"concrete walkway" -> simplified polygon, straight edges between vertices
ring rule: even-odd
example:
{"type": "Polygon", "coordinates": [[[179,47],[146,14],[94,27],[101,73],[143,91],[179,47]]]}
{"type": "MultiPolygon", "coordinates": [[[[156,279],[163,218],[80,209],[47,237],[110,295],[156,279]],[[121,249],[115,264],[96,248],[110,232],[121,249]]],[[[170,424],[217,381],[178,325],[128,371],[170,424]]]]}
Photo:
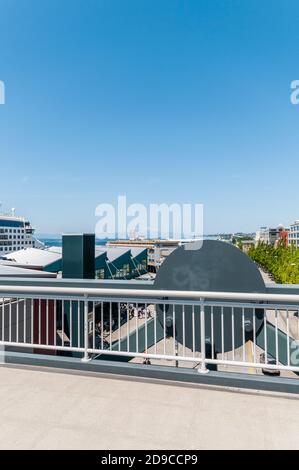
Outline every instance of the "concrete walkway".
{"type": "Polygon", "coordinates": [[[275,284],[275,281],[271,278],[270,274],[261,267],[259,267],[259,270],[265,283],[268,284],[275,284]]]}
{"type": "Polygon", "coordinates": [[[297,398],[288,398],[214,390],[195,387],[180,386],[63,373],[16,368],[1,366],[0,371],[0,449],[186,449],[218,449],[259,448],[264,449],[299,448],[299,403],[297,398]]]}

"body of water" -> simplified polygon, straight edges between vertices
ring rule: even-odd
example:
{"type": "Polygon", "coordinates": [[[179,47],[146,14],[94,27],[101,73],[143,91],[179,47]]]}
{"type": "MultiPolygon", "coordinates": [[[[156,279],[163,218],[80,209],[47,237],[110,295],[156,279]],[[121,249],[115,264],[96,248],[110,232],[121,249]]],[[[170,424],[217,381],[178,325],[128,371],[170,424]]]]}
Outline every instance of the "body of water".
{"type": "MultiPolygon", "coordinates": [[[[48,247],[57,246],[62,246],[62,237],[60,236],[37,235],[36,237],[48,247]]],[[[106,244],[108,240],[96,240],[96,245],[104,245],[106,244]]]]}
{"type": "MultiPolygon", "coordinates": [[[[57,246],[62,246],[62,238],[60,235],[42,234],[37,234],[36,237],[48,247],[57,246]]],[[[105,245],[109,241],[114,241],[112,240],[107,240],[109,239],[103,240],[98,240],[100,239],[96,240],[96,245],[105,245]]],[[[219,237],[215,236],[204,236],[204,239],[213,239],[215,240],[219,237]]]]}

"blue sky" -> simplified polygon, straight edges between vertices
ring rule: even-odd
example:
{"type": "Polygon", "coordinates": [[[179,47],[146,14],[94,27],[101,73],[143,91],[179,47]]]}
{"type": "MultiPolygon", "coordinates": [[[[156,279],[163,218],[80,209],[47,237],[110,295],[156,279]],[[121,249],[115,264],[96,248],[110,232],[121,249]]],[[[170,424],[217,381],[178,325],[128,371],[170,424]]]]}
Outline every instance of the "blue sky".
{"type": "Polygon", "coordinates": [[[203,203],[205,208],[205,232],[256,230],[260,225],[287,224],[299,218],[298,173],[299,107],[290,104],[290,82],[299,78],[299,3],[295,0],[198,0],[190,1],[162,0],[0,0],[0,78],[6,85],[6,104],[0,107],[0,199],[5,207],[16,207],[19,214],[28,216],[39,232],[52,232],[93,230],[96,220],[94,213],[96,205],[103,202],[115,203],[118,194],[127,194],[128,202],[151,203],[203,203]]]}

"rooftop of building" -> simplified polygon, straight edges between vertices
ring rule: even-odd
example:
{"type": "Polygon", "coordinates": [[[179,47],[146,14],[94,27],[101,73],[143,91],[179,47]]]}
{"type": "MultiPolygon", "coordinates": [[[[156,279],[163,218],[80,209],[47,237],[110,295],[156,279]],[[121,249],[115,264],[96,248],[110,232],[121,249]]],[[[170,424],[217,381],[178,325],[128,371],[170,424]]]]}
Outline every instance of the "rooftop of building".
{"type": "Polygon", "coordinates": [[[4,264],[1,260],[0,263],[0,277],[14,277],[41,278],[49,278],[56,277],[56,274],[54,274],[36,269],[30,269],[24,268],[17,266],[13,262],[8,265],[4,264]]]}
{"type": "Polygon", "coordinates": [[[205,388],[201,386],[177,385],[158,382],[112,378],[108,376],[77,374],[48,369],[14,367],[3,365],[0,369],[0,410],[1,414],[0,449],[200,449],[299,449],[297,428],[299,416],[298,399],[279,395],[272,395],[205,388]]]}
{"type": "Polygon", "coordinates": [[[48,251],[62,255],[62,246],[50,246],[52,247],[47,247],[47,249],[48,251]]]}
{"type": "Polygon", "coordinates": [[[5,258],[9,260],[14,261],[20,265],[20,264],[24,265],[37,266],[45,267],[61,259],[61,253],[57,253],[52,251],[42,249],[32,248],[27,248],[21,250],[9,253],[5,255],[5,258]]]}
{"type": "Polygon", "coordinates": [[[145,247],[130,247],[130,250],[133,257],[134,258],[147,251],[147,248],[145,247]]]}
{"type": "MultiPolygon", "coordinates": [[[[95,250],[96,256],[98,256],[102,254],[106,254],[107,258],[112,261],[116,259],[124,254],[131,252],[131,256],[135,257],[146,251],[146,248],[142,247],[132,247],[128,248],[119,246],[119,247],[108,246],[104,245],[96,245],[95,250]]],[[[62,255],[62,247],[58,246],[52,246],[47,249],[48,251],[62,255]]]]}
{"type": "Polygon", "coordinates": [[[107,257],[107,259],[111,262],[115,261],[118,258],[124,255],[129,255],[130,257],[130,252],[131,252],[130,248],[117,247],[97,246],[96,245],[95,252],[97,257],[97,254],[106,253],[107,257]]]}
{"type": "Polygon", "coordinates": [[[125,240],[117,240],[111,241],[107,243],[107,246],[128,246],[130,247],[135,246],[139,247],[137,246],[151,247],[156,245],[171,246],[177,246],[182,243],[182,240],[160,239],[133,239],[127,240],[123,239],[125,240]]]}

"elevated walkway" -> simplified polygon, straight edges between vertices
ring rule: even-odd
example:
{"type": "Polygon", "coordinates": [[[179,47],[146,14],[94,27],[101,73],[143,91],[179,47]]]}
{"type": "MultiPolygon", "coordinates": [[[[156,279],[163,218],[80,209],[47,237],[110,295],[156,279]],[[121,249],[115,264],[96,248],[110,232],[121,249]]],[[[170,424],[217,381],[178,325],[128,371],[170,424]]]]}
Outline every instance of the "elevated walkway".
{"type": "Polygon", "coordinates": [[[259,392],[239,393],[231,391],[205,388],[194,385],[176,385],[133,379],[129,380],[71,373],[63,371],[41,369],[37,368],[33,369],[2,365],[0,369],[0,449],[229,449],[299,449],[298,432],[299,409],[297,396],[268,395],[259,392]]]}

